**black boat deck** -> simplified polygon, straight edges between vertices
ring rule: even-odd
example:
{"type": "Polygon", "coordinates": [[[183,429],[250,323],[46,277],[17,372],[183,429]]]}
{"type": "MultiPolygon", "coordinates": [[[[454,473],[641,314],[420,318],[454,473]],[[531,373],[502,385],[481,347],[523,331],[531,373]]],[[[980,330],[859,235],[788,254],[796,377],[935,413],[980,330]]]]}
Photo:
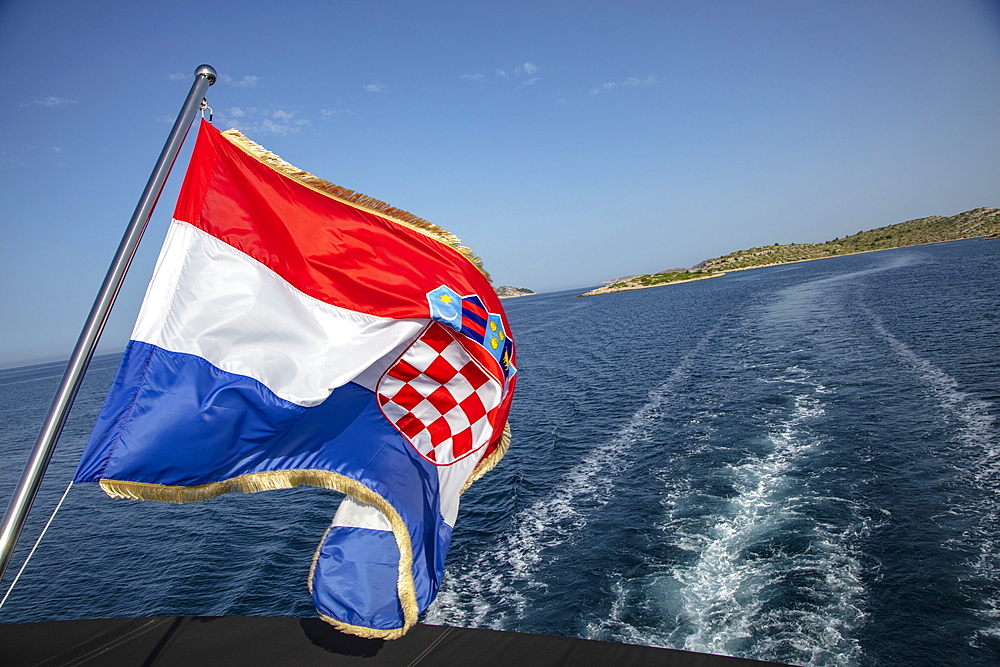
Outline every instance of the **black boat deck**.
{"type": "Polygon", "coordinates": [[[568,638],[418,624],[402,639],[391,641],[362,639],[341,633],[319,619],[248,617],[159,617],[153,618],[103,619],[0,625],[0,663],[5,667],[69,667],[77,665],[127,667],[197,667],[201,665],[252,667],[318,667],[322,666],[419,667],[467,665],[552,667],[561,666],[758,667],[777,664],[708,654],[568,638]]]}

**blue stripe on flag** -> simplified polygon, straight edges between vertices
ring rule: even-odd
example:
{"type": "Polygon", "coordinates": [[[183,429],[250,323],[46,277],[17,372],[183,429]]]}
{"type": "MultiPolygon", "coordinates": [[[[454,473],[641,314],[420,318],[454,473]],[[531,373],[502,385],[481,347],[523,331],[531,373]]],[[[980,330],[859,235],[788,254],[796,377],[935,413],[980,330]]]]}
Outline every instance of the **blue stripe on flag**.
{"type": "MultiPolygon", "coordinates": [[[[257,380],[220,370],[200,357],[168,351],[146,343],[131,341],[75,475],[76,482],[97,481],[102,478],[171,485],[195,486],[256,472],[303,469],[327,470],[361,482],[395,507],[409,530],[413,551],[413,574],[420,611],[424,610],[438,590],[452,530],[440,516],[437,468],[424,460],[382,414],[372,391],[352,383],[337,388],[325,402],[308,408],[280,399],[257,380]]],[[[392,627],[401,627],[403,618],[391,621],[380,605],[367,611],[392,627]]],[[[359,584],[344,589],[338,584],[333,596],[360,594],[359,584]]],[[[356,549],[349,543],[334,540],[342,552],[356,549]]],[[[369,626],[367,621],[350,621],[324,611],[328,615],[348,623],[369,626]]],[[[394,593],[397,569],[391,566],[394,593]]],[[[374,571],[364,576],[382,577],[374,571]]]]}
{"type": "MultiPolygon", "coordinates": [[[[313,579],[313,600],[318,610],[323,614],[352,625],[389,630],[402,627],[405,621],[397,593],[398,560],[399,552],[392,532],[357,527],[331,526],[320,548],[313,579]]],[[[432,602],[441,582],[436,578],[414,577],[418,607],[422,612],[432,602]]],[[[437,564],[428,571],[438,573],[443,572],[444,559],[453,529],[445,523],[440,521],[438,535],[437,564]]],[[[426,569],[415,562],[415,570],[426,569]]]]}
{"type": "Polygon", "coordinates": [[[320,548],[313,579],[313,600],[320,613],[352,625],[390,630],[404,626],[404,616],[397,592],[399,550],[392,532],[353,527],[334,526],[327,534],[320,548]]]}

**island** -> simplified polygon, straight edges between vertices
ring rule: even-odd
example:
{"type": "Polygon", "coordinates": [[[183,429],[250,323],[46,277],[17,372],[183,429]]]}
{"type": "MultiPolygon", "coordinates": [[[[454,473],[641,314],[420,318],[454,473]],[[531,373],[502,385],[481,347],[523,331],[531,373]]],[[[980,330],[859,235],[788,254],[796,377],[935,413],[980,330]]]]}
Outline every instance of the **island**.
{"type": "Polygon", "coordinates": [[[726,272],[766,267],[786,263],[814,260],[828,257],[972,238],[991,239],[1000,238],[1000,208],[982,207],[949,217],[939,216],[925,217],[857,233],[853,235],[820,243],[775,244],[742,250],[701,262],[690,269],[671,269],[661,272],[624,278],[580,295],[588,296],[655,287],[723,276],[726,272]]]}
{"type": "Polygon", "coordinates": [[[499,286],[495,288],[496,295],[502,299],[511,298],[534,294],[535,292],[529,289],[521,287],[505,286],[499,286]]]}
{"type": "Polygon", "coordinates": [[[668,284],[687,282],[722,276],[725,272],[700,271],[693,269],[676,268],[652,274],[627,277],[613,281],[608,281],[606,285],[587,292],[578,296],[590,296],[655,287],[668,284]]]}

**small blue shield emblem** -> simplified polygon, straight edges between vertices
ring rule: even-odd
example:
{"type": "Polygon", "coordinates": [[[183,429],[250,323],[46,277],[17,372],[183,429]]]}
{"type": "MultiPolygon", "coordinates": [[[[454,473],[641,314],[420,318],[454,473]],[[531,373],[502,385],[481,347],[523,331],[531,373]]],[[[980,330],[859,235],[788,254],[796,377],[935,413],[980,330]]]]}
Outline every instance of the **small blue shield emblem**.
{"type": "Polygon", "coordinates": [[[503,323],[500,315],[489,313],[484,344],[486,348],[504,368],[504,362],[503,357],[507,341],[507,337],[503,327],[503,323]]]}
{"type": "Polygon", "coordinates": [[[462,297],[449,287],[443,285],[427,293],[430,313],[431,318],[449,326],[458,332],[462,330],[462,297]]]}

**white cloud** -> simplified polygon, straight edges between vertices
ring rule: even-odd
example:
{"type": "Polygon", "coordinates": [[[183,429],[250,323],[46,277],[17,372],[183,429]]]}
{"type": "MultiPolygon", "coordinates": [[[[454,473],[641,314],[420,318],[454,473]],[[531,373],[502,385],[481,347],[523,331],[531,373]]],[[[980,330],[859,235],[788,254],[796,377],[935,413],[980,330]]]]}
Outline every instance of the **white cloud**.
{"type": "Polygon", "coordinates": [[[258,80],[258,76],[250,75],[245,76],[241,79],[235,79],[227,74],[222,74],[220,78],[223,82],[234,87],[256,87],[258,80]]]}
{"type": "MultiPolygon", "coordinates": [[[[607,82],[602,85],[603,92],[609,92],[613,90],[619,85],[623,88],[631,88],[656,84],[661,82],[660,78],[653,73],[644,79],[629,76],[619,84],[615,82],[607,82]]],[[[600,88],[594,87],[590,89],[590,95],[596,95],[602,92],[600,88]]]]}
{"type": "Polygon", "coordinates": [[[227,111],[218,113],[220,123],[229,125],[249,136],[265,134],[274,134],[287,135],[299,132],[301,127],[310,124],[309,119],[295,118],[297,112],[280,109],[272,111],[267,109],[259,110],[254,107],[231,107],[227,111]]]}
{"type": "Polygon", "coordinates": [[[650,75],[644,79],[639,79],[635,77],[628,77],[622,84],[623,87],[631,87],[651,85],[660,81],[656,75],[650,75]]]}
{"type": "MultiPolygon", "coordinates": [[[[526,80],[522,81],[521,86],[531,85],[541,78],[530,76],[540,70],[538,66],[529,62],[527,62],[517,66],[512,71],[513,75],[517,77],[529,76],[526,80]]],[[[510,80],[511,76],[506,70],[497,68],[495,72],[496,77],[510,80]]],[[[477,77],[480,75],[474,75],[477,77]]]]}
{"type": "Polygon", "coordinates": [[[375,93],[383,92],[388,89],[388,85],[384,84],[368,84],[362,87],[368,92],[375,93]]]}
{"type": "Polygon", "coordinates": [[[242,133],[250,136],[262,134],[277,134],[284,135],[293,134],[299,132],[299,128],[292,124],[286,123],[277,123],[269,118],[265,118],[261,121],[252,123],[236,122],[230,122],[233,126],[242,133]]]}
{"type": "Polygon", "coordinates": [[[22,158],[15,156],[9,156],[6,151],[2,151],[4,152],[0,152],[0,162],[7,165],[22,166],[27,166],[27,162],[22,158]]]}
{"type": "Polygon", "coordinates": [[[266,117],[259,125],[259,130],[261,131],[284,135],[298,131],[298,129],[286,123],[276,123],[266,117]]]}
{"type": "Polygon", "coordinates": [[[181,73],[173,73],[168,76],[169,80],[178,81],[185,80],[194,78],[192,76],[181,73]]]}
{"type": "Polygon", "coordinates": [[[475,74],[465,74],[460,77],[462,80],[481,81],[485,81],[485,75],[480,73],[475,74]]]}
{"type": "Polygon", "coordinates": [[[21,106],[30,106],[55,107],[64,106],[70,104],[77,104],[76,100],[61,98],[53,96],[48,96],[44,98],[37,98],[26,104],[22,103],[21,106]]]}
{"type": "Polygon", "coordinates": [[[323,109],[319,111],[324,118],[330,118],[334,116],[341,115],[354,115],[356,112],[352,110],[331,110],[323,109]]]}
{"type": "Polygon", "coordinates": [[[50,149],[54,152],[62,152],[62,149],[59,147],[54,146],[50,149]]]}

